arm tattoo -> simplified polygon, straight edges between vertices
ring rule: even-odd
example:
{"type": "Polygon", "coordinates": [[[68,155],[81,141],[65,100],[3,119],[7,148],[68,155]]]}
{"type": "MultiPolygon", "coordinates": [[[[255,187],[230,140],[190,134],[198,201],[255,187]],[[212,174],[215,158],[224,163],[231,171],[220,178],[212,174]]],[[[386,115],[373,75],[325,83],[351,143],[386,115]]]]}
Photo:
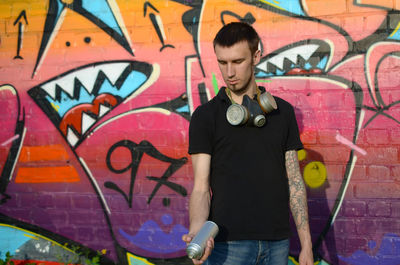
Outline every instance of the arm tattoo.
{"type": "Polygon", "coordinates": [[[306,191],[305,187],[300,170],[297,156],[297,152],[294,150],[290,150],[285,153],[285,157],[286,169],[288,178],[290,198],[290,206],[292,214],[298,230],[308,230],[308,211],[307,206],[306,191]]]}

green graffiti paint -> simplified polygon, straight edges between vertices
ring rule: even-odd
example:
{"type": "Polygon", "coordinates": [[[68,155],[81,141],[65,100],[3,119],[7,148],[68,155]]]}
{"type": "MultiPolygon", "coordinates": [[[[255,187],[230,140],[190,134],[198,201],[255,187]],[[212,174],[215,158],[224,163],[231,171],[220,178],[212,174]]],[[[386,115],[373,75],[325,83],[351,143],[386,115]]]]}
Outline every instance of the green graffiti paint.
{"type": "Polygon", "coordinates": [[[215,95],[218,93],[219,89],[218,82],[214,73],[212,73],[212,83],[215,95]]]}

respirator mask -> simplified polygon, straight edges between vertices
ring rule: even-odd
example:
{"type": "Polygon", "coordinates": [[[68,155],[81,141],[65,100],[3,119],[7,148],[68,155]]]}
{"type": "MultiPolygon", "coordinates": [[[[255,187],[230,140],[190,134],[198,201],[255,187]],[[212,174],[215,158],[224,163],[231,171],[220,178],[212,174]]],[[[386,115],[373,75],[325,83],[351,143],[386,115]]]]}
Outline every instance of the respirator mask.
{"type": "MultiPolygon", "coordinates": [[[[258,88],[257,93],[257,100],[252,100],[249,96],[245,95],[243,97],[242,105],[236,103],[231,99],[232,103],[229,107],[226,113],[226,117],[228,121],[231,125],[245,125],[250,126],[261,127],[265,125],[266,121],[265,114],[269,113],[278,108],[274,98],[270,93],[266,91],[262,93],[258,88]]],[[[230,95],[230,90],[229,92],[227,88],[227,94],[230,95]]]]}

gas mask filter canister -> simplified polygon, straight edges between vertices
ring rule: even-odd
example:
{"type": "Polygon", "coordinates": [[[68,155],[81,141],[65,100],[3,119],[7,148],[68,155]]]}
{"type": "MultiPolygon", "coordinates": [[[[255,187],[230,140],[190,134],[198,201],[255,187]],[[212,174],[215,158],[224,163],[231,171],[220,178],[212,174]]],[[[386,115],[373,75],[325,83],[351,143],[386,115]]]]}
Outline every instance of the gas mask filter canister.
{"type": "MultiPolygon", "coordinates": [[[[257,92],[257,101],[251,99],[246,95],[244,95],[242,105],[236,103],[231,99],[232,103],[227,110],[226,117],[228,121],[231,125],[243,125],[245,124],[250,126],[261,127],[265,125],[266,121],[265,114],[269,113],[274,110],[278,108],[274,98],[270,93],[266,91],[261,94],[260,89],[257,92]]],[[[227,91],[227,92],[230,97],[230,91],[227,91]]]]}

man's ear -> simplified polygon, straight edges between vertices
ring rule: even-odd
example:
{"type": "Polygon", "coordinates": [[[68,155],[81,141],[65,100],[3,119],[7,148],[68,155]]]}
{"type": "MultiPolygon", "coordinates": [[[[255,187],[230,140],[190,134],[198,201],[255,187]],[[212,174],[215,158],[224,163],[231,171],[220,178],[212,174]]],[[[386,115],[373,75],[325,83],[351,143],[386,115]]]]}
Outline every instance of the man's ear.
{"type": "Polygon", "coordinates": [[[259,49],[254,53],[253,58],[254,66],[258,64],[260,62],[261,58],[261,50],[259,49]]]}

